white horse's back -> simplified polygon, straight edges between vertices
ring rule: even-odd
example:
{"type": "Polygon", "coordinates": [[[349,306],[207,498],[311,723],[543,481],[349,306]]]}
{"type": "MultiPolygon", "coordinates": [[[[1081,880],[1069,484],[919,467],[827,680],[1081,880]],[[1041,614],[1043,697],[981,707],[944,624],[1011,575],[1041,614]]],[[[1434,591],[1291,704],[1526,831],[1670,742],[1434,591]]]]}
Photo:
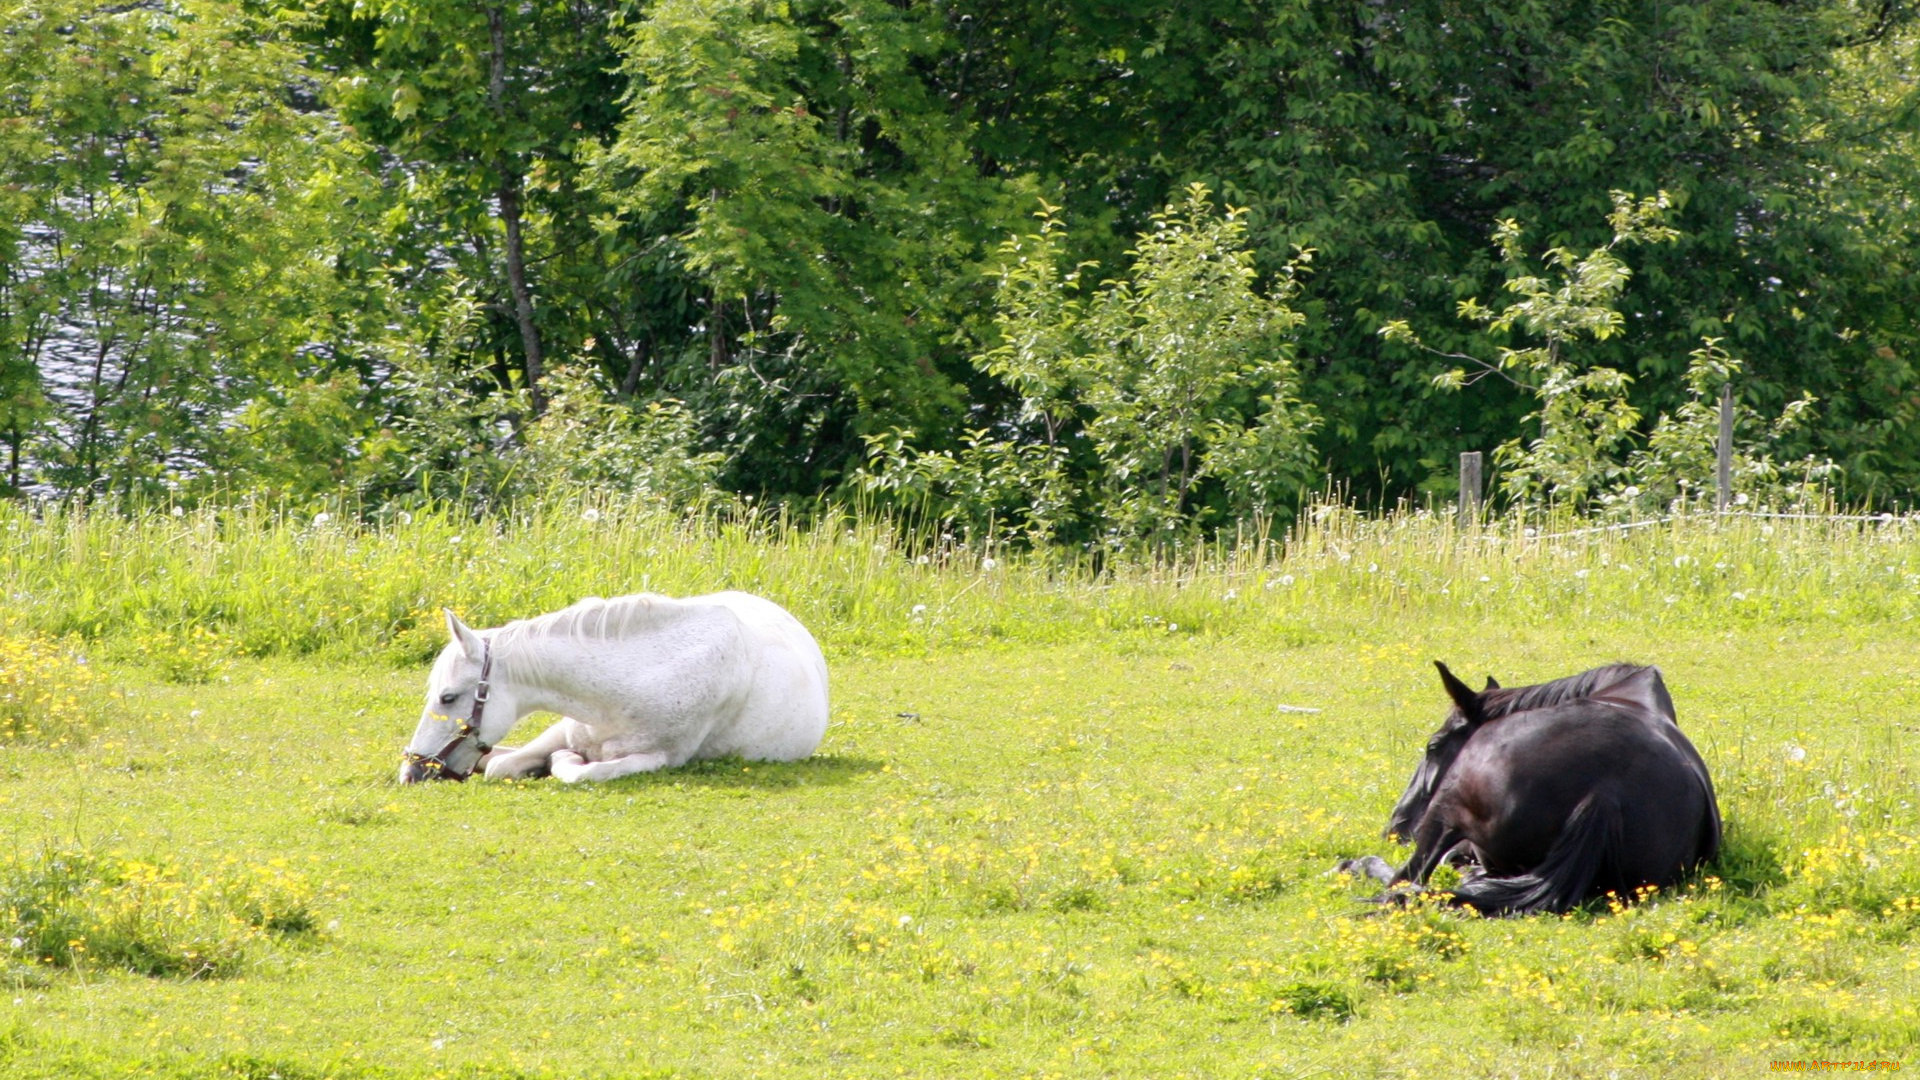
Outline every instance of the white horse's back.
{"type": "Polygon", "coordinates": [[[815,639],[793,615],[770,601],[746,592],[728,591],[686,601],[709,601],[734,613],[747,637],[757,645],[750,681],[735,724],[714,730],[695,756],[701,759],[734,755],[757,760],[796,760],[810,755],[823,737],[829,718],[828,678],[824,657],[815,639]]]}

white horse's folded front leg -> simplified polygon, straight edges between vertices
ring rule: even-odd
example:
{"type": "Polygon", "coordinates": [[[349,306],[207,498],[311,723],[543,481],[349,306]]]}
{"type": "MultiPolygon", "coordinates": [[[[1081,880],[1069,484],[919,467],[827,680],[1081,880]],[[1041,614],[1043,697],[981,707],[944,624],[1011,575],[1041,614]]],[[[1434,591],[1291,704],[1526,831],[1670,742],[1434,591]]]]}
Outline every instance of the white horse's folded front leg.
{"type": "Polygon", "coordinates": [[[586,780],[601,781],[639,773],[659,770],[669,764],[670,756],[660,752],[633,753],[603,761],[589,762],[578,751],[560,750],[553,754],[551,760],[551,774],[562,781],[570,783],[586,780]]]}
{"type": "Polygon", "coordinates": [[[548,772],[550,755],[566,747],[571,729],[578,721],[564,719],[550,727],[524,746],[518,748],[496,747],[486,760],[485,774],[488,779],[516,779],[542,776],[548,772]]]}

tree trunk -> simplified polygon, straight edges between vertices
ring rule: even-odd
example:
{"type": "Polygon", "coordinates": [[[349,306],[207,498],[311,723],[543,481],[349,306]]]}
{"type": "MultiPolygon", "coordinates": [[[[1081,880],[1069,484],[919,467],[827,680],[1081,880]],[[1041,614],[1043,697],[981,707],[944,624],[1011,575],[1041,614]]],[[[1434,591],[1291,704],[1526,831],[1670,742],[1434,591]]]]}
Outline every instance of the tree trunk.
{"type": "MultiPolygon", "coordinates": [[[[524,351],[524,369],[531,411],[536,418],[545,411],[545,399],[540,385],[543,374],[542,348],[526,278],[525,251],[521,219],[522,177],[510,154],[502,150],[495,161],[501,179],[498,191],[499,212],[504,226],[508,283],[524,351]]],[[[487,13],[492,46],[489,99],[495,114],[504,128],[506,123],[506,66],[504,12],[499,4],[488,6],[487,13]]]]}

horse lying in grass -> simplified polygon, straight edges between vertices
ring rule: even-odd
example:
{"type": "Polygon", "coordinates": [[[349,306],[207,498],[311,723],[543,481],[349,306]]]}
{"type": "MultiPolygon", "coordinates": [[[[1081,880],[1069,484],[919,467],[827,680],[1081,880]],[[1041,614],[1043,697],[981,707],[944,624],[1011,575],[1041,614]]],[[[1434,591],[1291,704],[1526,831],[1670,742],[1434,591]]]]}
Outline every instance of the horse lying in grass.
{"type": "Polygon", "coordinates": [[[814,638],[791,614],[771,601],[736,591],[683,599],[642,593],[608,600],[590,598],[554,613],[477,632],[446,611],[451,640],[434,663],[419,724],[403,756],[400,783],[439,779],[463,780],[481,768],[489,779],[553,775],[566,782],[608,779],[731,754],[754,760],[789,761],[807,757],[817,747],[829,720],[826,663],[814,638]],[[522,747],[493,746],[525,716],[536,711],[559,713],[563,718],[522,747]]]}
{"type": "Polygon", "coordinates": [[[1424,887],[1437,867],[1451,864],[1463,872],[1449,899],[1488,914],[1562,912],[1607,891],[1625,896],[1645,886],[1667,886],[1719,852],[1721,822],[1710,777],[1700,756],[1677,726],[1673,704],[1657,668],[1617,664],[1536,686],[1502,689],[1492,678],[1478,694],[1436,663],[1454,707],[1429,742],[1426,754],[1390,817],[1387,836],[1413,839],[1415,851],[1397,872],[1376,856],[1344,861],[1337,869],[1365,873],[1390,886],[1405,882],[1424,887]]]}

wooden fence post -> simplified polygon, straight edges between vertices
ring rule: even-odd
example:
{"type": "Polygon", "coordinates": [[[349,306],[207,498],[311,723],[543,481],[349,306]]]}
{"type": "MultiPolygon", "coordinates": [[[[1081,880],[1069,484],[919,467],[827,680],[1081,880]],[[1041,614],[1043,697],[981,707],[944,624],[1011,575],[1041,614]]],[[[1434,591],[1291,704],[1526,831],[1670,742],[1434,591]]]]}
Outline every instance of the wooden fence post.
{"type": "Polygon", "coordinates": [[[1730,508],[1732,500],[1732,479],[1731,472],[1734,411],[1731,383],[1730,379],[1722,388],[1719,405],[1719,425],[1716,449],[1717,464],[1716,473],[1716,510],[1723,513],[1730,508]]]}
{"type": "Polygon", "coordinates": [[[1482,453],[1478,451],[1462,452],[1460,459],[1458,514],[1460,526],[1465,527],[1479,521],[1483,490],[1482,469],[1482,453]]]}

